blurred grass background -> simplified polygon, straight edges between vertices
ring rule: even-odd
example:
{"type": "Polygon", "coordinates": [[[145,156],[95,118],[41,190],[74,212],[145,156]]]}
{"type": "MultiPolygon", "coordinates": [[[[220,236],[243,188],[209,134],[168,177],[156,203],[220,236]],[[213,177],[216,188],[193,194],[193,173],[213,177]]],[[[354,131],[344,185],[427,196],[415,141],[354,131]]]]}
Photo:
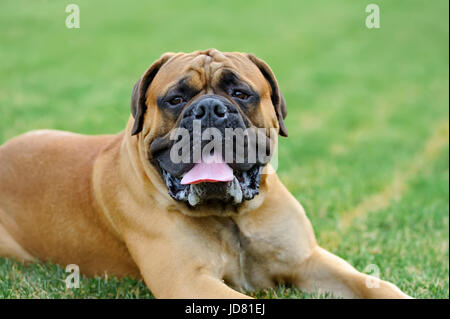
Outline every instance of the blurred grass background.
{"type": "MultiPolygon", "coordinates": [[[[278,172],[282,180],[304,206],[314,226],[320,244],[348,261],[361,271],[371,271],[370,265],[376,265],[381,277],[394,283],[415,298],[449,298],[449,254],[448,43],[448,0],[377,1],[381,14],[381,29],[367,29],[365,7],[374,1],[236,1],[86,1],[3,0],[0,4],[0,143],[31,129],[52,128],[89,134],[116,133],[124,128],[129,115],[129,102],[132,86],[149,65],[165,51],[190,51],[214,47],[220,50],[250,52],[267,61],[275,72],[288,105],[287,126],[290,138],[280,139],[278,172]],[[70,3],[78,3],[81,13],[81,29],[67,29],[65,6],[70,3]]],[[[28,266],[6,259],[0,259],[0,298],[139,298],[152,296],[143,283],[132,279],[118,280],[113,277],[83,278],[81,289],[66,290],[64,268],[48,263],[28,266]]],[[[256,297],[315,298],[324,296],[304,294],[288,286],[251,293],[256,297]]]]}

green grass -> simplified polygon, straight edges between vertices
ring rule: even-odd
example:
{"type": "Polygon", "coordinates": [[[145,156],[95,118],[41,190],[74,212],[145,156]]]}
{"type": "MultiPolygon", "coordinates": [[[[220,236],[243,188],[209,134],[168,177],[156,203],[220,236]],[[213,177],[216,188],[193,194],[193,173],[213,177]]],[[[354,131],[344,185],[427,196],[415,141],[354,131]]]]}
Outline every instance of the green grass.
{"type": "MultiPolygon", "coordinates": [[[[365,7],[371,1],[287,1],[282,4],[267,0],[249,1],[163,1],[145,2],[76,1],[81,10],[81,29],[65,29],[65,1],[26,1],[4,0],[0,5],[0,143],[29,130],[41,128],[56,128],[90,134],[113,133],[123,130],[129,115],[129,100],[132,86],[149,65],[165,51],[189,51],[214,47],[224,51],[240,51],[251,52],[266,60],[275,72],[288,105],[287,125],[290,137],[280,140],[278,173],[281,179],[305,207],[321,245],[346,259],[361,271],[373,263],[377,266],[383,279],[390,280],[415,298],[449,298],[449,217],[448,96],[448,1],[377,1],[381,11],[381,29],[365,29],[365,7]],[[386,191],[382,205],[353,214],[354,208],[386,191]],[[389,188],[399,175],[400,190],[389,188]]],[[[0,258],[0,298],[146,298],[152,295],[142,282],[131,279],[100,278],[83,278],[81,288],[66,290],[64,269],[51,263],[26,265],[0,258]]],[[[329,296],[304,294],[288,286],[251,293],[259,298],[320,298],[329,296]]]]}

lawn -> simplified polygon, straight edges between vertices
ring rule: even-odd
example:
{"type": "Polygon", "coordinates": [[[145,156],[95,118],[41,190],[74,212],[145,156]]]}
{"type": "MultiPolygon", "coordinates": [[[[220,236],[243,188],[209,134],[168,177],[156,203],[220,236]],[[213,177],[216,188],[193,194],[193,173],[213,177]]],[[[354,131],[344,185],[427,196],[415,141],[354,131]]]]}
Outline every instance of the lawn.
{"type": "MultiPolygon", "coordinates": [[[[365,6],[374,1],[237,1],[99,1],[77,0],[81,13],[81,29],[65,28],[65,6],[75,1],[29,1],[3,0],[0,5],[0,143],[29,130],[43,128],[63,129],[88,134],[115,133],[123,129],[128,118],[131,89],[138,78],[153,61],[166,51],[190,51],[212,47],[225,51],[251,52],[267,61],[277,76],[289,110],[286,122],[290,137],[280,139],[278,172],[281,179],[305,208],[322,246],[347,260],[359,270],[374,274],[394,283],[411,296],[418,298],[449,298],[449,112],[448,69],[449,21],[447,0],[419,1],[377,1],[381,14],[381,29],[365,28],[365,6]]],[[[148,298],[152,295],[141,281],[111,277],[83,278],[79,289],[65,289],[65,269],[51,263],[26,265],[0,257],[0,298],[148,298]]],[[[325,296],[304,294],[288,286],[251,293],[262,298],[317,298],[325,296]]]]}

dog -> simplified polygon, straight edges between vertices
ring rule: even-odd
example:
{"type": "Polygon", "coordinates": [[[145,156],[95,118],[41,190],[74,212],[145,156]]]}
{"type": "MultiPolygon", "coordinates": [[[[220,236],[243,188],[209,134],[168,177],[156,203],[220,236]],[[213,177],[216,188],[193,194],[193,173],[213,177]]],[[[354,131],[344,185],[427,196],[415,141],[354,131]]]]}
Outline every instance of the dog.
{"type": "MultiPolygon", "coordinates": [[[[91,276],[107,273],[142,278],[156,298],[250,298],[244,293],[252,290],[273,287],[283,282],[306,292],[326,292],[346,298],[410,298],[393,284],[382,280],[371,286],[366,283],[377,279],[358,271],[345,261],[320,247],[316,241],[312,227],[301,205],[282,184],[267,160],[237,161],[235,156],[228,162],[214,152],[201,153],[200,161],[192,162],[193,152],[207,145],[193,142],[194,121],[201,133],[211,127],[222,133],[227,129],[261,129],[266,137],[270,128],[282,137],[288,135],[284,120],[287,114],[286,104],[271,68],[262,60],[253,55],[236,52],[228,53],[210,49],[191,53],[166,53],[150,66],[133,88],[131,100],[131,113],[125,130],[117,135],[89,136],[53,130],[33,131],[12,139],[0,147],[0,256],[11,257],[21,261],[48,260],[62,265],[77,264],[82,273],[91,276]],[[175,162],[172,155],[176,142],[170,133],[181,128],[189,134],[185,144],[189,161],[175,162]],[[203,159],[203,154],[214,158],[214,162],[203,159]]],[[[268,138],[263,146],[269,149],[275,147],[276,139],[268,138]]],[[[250,151],[248,140],[240,146],[250,151]]]]}

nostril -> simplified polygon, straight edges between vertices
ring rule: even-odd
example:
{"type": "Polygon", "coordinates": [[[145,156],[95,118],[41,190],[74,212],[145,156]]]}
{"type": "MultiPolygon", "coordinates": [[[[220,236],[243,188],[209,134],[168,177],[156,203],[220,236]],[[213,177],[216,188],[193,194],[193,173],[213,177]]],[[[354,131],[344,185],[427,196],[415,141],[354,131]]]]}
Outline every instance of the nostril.
{"type": "Polygon", "coordinates": [[[226,114],[227,109],[226,108],[223,104],[219,103],[221,104],[217,103],[219,104],[215,104],[214,109],[214,113],[219,117],[224,117],[226,114]]]}
{"type": "Polygon", "coordinates": [[[205,109],[204,105],[201,104],[199,105],[195,108],[194,107],[193,113],[196,119],[200,119],[204,117],[205,113],[205,109]]]}

